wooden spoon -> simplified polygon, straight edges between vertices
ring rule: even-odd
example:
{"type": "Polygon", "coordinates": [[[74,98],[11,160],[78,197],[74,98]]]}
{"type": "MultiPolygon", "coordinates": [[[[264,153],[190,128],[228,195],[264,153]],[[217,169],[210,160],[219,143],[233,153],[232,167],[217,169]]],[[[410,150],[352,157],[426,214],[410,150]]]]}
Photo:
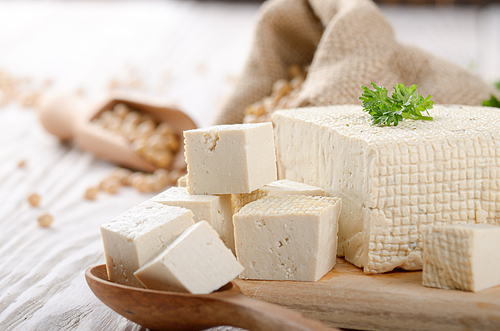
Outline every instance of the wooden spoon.
{"type": "Polygon", "coordinates": [[[232,281],[217,291],[210,294],[200,295],[152,290],[137,288],[114,283],[109,281],[107,276],[106,265],[104,264],[88,268],[85,273],[86,280],[93,293],[105,304],[116,312],[128,319],[142,326],[155,330],[199,330],[224,325],[239,327],[254,331],[270,331],[274,330],[301,331],[316,330],[321,331],[334,330],[341,331],[338,329],[330,328],[317,321],[307,319],[297,312],[280,307],[276,305],[253,299],[244,296],[237,285],[232,281]]]}
{"type": "MultiPolygon", "coordinates": [[[[128,140],[120,134],[104,128],[92,122],[92,120],[98,118],[104,111],[113,109],[116,104],[123,103],[135,110],[149,114],[158,122],[167,122],[172,126],[178,137],[182,140],[183,130],[195,129],[196,125],[189,116],[179,110],[164,106],[154,105],[146,101],[135,99],[117,97],[93,105],[81,97],[74,95],[54,95],[44,99],[39,110],[40,120],[45,129],[62,140],[68,140],[73,139],[78,146],[87,151],[121,165],[137,170],[152,172],[157,169],[155,165],[143,159],[133,151],[128,140]]],[[[183,145],[181,142],[180,149],[176,154],[173,163],[167,170],[182,169],[186,168],[183,145]]]]}

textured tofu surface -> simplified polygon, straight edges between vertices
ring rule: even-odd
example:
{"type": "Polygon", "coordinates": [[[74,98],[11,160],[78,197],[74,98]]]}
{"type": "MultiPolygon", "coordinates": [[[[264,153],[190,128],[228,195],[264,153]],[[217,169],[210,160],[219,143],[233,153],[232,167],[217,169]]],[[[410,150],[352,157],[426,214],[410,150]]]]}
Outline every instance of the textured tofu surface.
{"type": "Polygon", "coordinates": [[[279,280],[317,281],[335,265],[336,257],[338,222],[341,206],[341,202],[338,198],[291,195],[285,196],[268,196],[247,204],[237,213],[233,217],[235,232],[235,242],[238,259],[245,269],[239,277],[248,279],[279,280]]]}
{"type": "Polygon", "coordinates": [[[187,191],[187,187],[171,187],[149,200],[167,205],[182,207],[191,210],[194,216],[194,222],[198,222],[204,220],[208,222],[219,234],[225,244],[234,251],[234,238],[232,222],[232,215],[230,203],[230,195],[224,195],[219,196],[211,195],[190,195],[187,191]]]}
{"type": "Polygon", "coordinates": [[[233,213],[237,212],[245,205],[262,197],[270,195],[298,195],[321,196],[325,195],[325,191],[321,188],[290,180],[277,180],[265,185],[262,187],[248,194],[231,194],[231,204],[233,213]]]}
{"type": "Polygon", "coordinates": [[[272,181],[277,179],[276,162],[272,123],[260,123],[258,124],[246,124],[222,125],[199,129],[184,131],[185,151],[188,172],[187,185],[189,194],[218,194],[249,193],[272,181]]]}
{"type": "Polygon", "coordinates": [[[220,239],[216,231],[206,221],[201,221],[192,226],[180,235],[168,246],[153,259],[136,272],[135,276],[143,283],[145,287],[151,289],[186,292],[197,294],[208,294],[220,288],[236,277],[242,272],[243,268],[232,253],[220,239]]]}
{"type": "Polygon", "coordinates": [[[500,285],[500,227],[491,225],[475,224],[473,225],[456,225],[427,227],[424,234],[423,253],[424,262],[422,280],[424,286],[471,291],[479,291],[494,286],[500,285]]]}
{"type": "Polygon", "coordinates": [[[125,285],[143,287],[132,274],[163,248],[185,230],[194,224],[193,219],[193,213],[189,210],[183,208],[168,206],[150,201],[146,201],[104,224],[100,226],[103,242],[108,276],[111,281],[125,285]]]}
{"type": "Polygon", "coordinates": [[[448,106],[436,105],[430,112],[435,121],[403,121],[396,127],[371,127],[370,116],[359,106],[340,106],[309,108],[275,112],[274,119],[279,177],[322,187],[329,196],[339,196],[342,200],[343,208],[340,221],[338,254],[358,266],[363,267],[366,273],[382,273],[398,268],[417,270],[422,269],[422,233],[426,226],[459,223],[487,223],[496,225],[500,224],[500,109],[486,107],[448,106]]]}

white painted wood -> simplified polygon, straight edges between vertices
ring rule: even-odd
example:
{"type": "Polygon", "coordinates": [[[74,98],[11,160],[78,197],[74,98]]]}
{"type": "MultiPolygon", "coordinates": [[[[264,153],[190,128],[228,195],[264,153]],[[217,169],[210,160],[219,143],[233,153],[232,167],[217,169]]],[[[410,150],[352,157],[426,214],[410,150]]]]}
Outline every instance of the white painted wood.
{"type": "MultiPolygon", "coordinates": [[[[0,69],[18,77],[29,76],[37,83],[51,77],[54,91],[73,91],[82,86],[90,98],[97,99],[106,95],[108,82],[113,78],[128,79],[130,74],[142,82],[137,88],[145,94],[179,106],[203,126],[211,124],[218,108],[231,90],[234,80],[244,63],[249,49],[258,7],[257,3],[162,1],[125,2],[113,1],[66,2],[0,1],[0,69]]],[[[84,189],[99,182],[113,166],[69,145],[63,145],[43,131],[33,109],[23,109],[17,103],[0,108],[0,330],[142,330],[142,328],[117,315],[98,301],[86,285],[83,274],[85,267],[104,262],[98,226],[151,196],[126,189],[113,196],[101,194],[95,202],[83,200],[84,189]],[[34,218],[45,209],[55,216],[53,226],[48,229],[39,228],[34,218]],[[42,196],[41,207],[30,208],[25,198],[34,190],[42,196]],[[26,159],[28,165],[21,169],[16,167],[19,159],[26,159]]],[[[463,65],[474,63],[482,77],[491,81],[500,78],[500,7],[445,9],[436,12],[432,7],[417,8],[384,6],[383,10],[394,25],[397,38],[419,46],[463,65]]]]}

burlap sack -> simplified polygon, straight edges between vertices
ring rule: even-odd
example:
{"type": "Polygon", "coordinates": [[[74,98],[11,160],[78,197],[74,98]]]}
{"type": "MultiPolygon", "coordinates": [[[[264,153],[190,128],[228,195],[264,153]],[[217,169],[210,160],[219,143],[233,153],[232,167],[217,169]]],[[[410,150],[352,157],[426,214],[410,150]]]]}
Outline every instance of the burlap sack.
{"type": "Polygon", "coordinates": [[[437,104],[450,104],[481,105],[481,101],[490,97],[494,90],[474,74],[456,65],[417,48],[396,42],[392,28],[377,6],[370,0],[270,0],[261,6],[252,48],[240,79],[232,95],[215,120],[217,124],[241,123],[247,106],[271,94],[273,82],[287,77],[287,69],[291,64],[306,65],[311,63],[308,76],[301,90],[287,108],[341,104],[360,104],[361,85],[370,86],[370,80],[390,90],[397,83],[408,85],[417,84],[419,92],[426,97],[429,93],[437,104]]]}

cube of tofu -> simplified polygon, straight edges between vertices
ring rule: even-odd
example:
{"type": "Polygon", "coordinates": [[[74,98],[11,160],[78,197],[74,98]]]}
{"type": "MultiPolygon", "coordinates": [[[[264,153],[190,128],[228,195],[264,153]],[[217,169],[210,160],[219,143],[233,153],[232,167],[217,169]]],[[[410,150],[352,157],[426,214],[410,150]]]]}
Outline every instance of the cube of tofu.
{"type": "Polygon", "coordinates": [[[180,187],[187,187],[187,173],[186,175],[179,177],[177,181],[177,186],[180,187]]]}
{"type": "Polygon", "coordinates": [[[194,216],[194,222],[198,222],[204,220],[208,222],[219,234],[225,245],[234,252],[234,239],[231,208],[230,203],[230,195],[190,195],[185,187],[172,187],[152,198],[149,200],[168,205],[182,207],[191,210],[194,216]]]}
{"type": "Polygon", "coordinates": [[[248,194],[244,193],[240,194],[231,194],[231,205],[233,214],[238,212],[242,207],[249,203],[266,196],[273,195],[273,196],[280,195],[298,195],[321,196],[325,196],[325,191],[321,188],[290,180],[277,180],[265,185],[262,187],[248,194]]]}
{"type": "Polygon", "coordinates": [[[194,223],[193,214],[190,210],[178,207],[167,206],[156,202],[146,201],[104,224],[100,228],[104,247],[108,276],[110,281],[130,286],[143,287],[141,283],[132,274],[141,267],[169,243],[194,223]]]}
{"type": "Polygon", "coordinates": [[[218,289],[236,277],[242,272],[243,268],[232,253],[220,239],[216,231],[206,221],[201,221],[192,226],[175,239],[171,244],[153,259],[133,274],[143,283],[146,288],[159,290],[188,292],[194,294],[208,294],[218,289]]]}
{"type": "Polygon", "coordinates": [[[341,208],[341,200],[337,198],[325,197],[316,197],[292,195],[290,196],[268,196],[247,204],[237,213],[233,215],[235,234],[235,243],[238,259],[245,269],[239,277],[248,279],[277,280],[317,281],[335,266],[336,259],[338,220],[341,208]]]}
{"type": "Polygon", "coordinates": [[[327,195],[342,198],[343,208],[339,222],[339,241],[338,254],[370,274],[387,272],[397,268],[409,270],[421,270],[423,265],[422,254],[422,231],[426,225],[468,223],[497,223],[500,207],[500,109],[491,107],[479,107],[448,105],[435,105],[431,112],[434,121],[402,121],[395,127],[378,127],[371,124],[370,115],[362,110],[361,106],[350,105],[326,106],[277,111],[273,114],[276,142],[279,177],[298,181],[324,188],[327,195]]]}
{"type": "Polygon", "coordinates": [[[273,128],[271,123],[223,125],[199,129],[184,131],[185,145],[185,153],[188,171],[187,185],[189,194],[216,194],[249,193],[277,179],[276,161],[274,145],[273,128]]]}
{"type": "Polygon", "coordinates": [[[486,224],[473,224],[469,225],[429,226],[424,233],[423,252],[423,269],[422,282],[424,286],[471,291],[477,292],[500,284],[500,227],[486,224]]]}

